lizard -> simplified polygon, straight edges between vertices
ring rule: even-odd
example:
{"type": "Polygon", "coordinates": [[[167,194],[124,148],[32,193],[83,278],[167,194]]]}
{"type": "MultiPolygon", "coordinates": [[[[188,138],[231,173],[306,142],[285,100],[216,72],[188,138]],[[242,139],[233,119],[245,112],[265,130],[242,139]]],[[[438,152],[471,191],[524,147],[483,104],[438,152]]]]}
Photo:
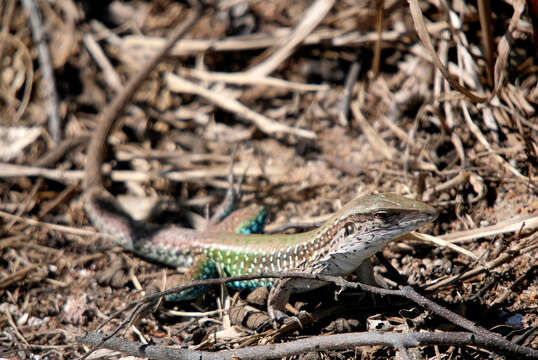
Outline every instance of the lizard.
{"type": "MultiPolygon", "coordinates": [[[[297,234],[256,234],[262,231],[266,213],[263,208],[250,207],[236,211],[225,217],[233,205],[233,196],[228,196],[219,213],[212,218],[207,229],[198,231],[173,225],[162,226],[134,220],[104,187],[101,170],[109,133],[124,107],[147,75],[172,47],[175,41],[195,21],[195,13],[172,32],[167,43],[129,82],[123,91],[98,116],[97,127],[92,134],[87,152],[84,176],[84,208],[89,219],[100,232],[113,236],[115,243],[140,256],[165,265],[188,269],[179,281],[183,282],[219,276],[219,271],[225,275],[236,275],[256,273],[267,271],[289,271],[338,276],[350,274],[356,270],[371,256],[384,248],[387,243],[434,220],[437,216],[437,211],[427,204],[395,194],[370,194],[359,197],[346,204],[317,229],[297,234]]],[[[269,315],[274,320],[282,316],[284,307],[292,293],[311,290],[323,286],[326,282],[308,279],[289,278],[272,280],[264,279],[228,283],[230,287],[237,289],[250,289],[261,286],[271,286],[267,306],[269,315]]],[[[175,294],[175,300],[186,300],[194,298],[206,289],[198,287],[175,294]]]]}
{"type": "MultiPolygon", "coordinates": [[[[363,195],[346,204],[317,229],[295,234],[257,234],[263,230],[266,213],[264,208],[249,207],[233,212],[222,220],[214,217],[205,230],[199,231],[174,225],[158,225],[135,220],[122,208],[118,202],[102,185],[100,171],[101,163],[94,167],[88,162],[85,193],[84,198],[84,207],[89,219],[99,231],[112,236],[116,244],[144,258],[169,266],[186,269],[186,273],[175,282],[186,283],[193,280],[213,278],[222,275],[230,276],[266,272],[295,271],[322,275],[343,276],[356,271],[364,261],[385,247],[389,241],[406,234],[435,219],[437,215],[436,210],[427,204],[392,193],[363,195]]],[[[228,283],[229,287],[240,290],[266,286],[271,287],[268,302],[268,313],[273,320],[283,317],[283,310],[291,294],[315,289],[327,284],[319,280],[290,278],[273,280],[263,279],[228,283]]],[[[168,299],[179,300],[189,300],[199,295],[206,288],[197,287],[182,292],[168,299]]],[[[90,151],[87,156],[95,156],[90,151]]]]}

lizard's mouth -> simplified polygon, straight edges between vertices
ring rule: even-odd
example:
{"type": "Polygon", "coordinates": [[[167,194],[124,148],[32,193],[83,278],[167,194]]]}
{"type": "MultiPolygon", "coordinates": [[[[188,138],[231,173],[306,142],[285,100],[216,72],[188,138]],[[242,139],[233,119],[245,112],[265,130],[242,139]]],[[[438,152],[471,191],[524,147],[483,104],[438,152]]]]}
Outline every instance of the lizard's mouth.
{"type": "Polygon", "coordinates": [[[400,228],[401,235],[415,230],[424,225],[429,223],[437,218],[438,214],[435,209],[431,208],[431,211],[426,212],[424,211],[419,211],[405,212],[401,214],[395,223],[395,228],[400,228]]]}
{"type": "Polygon", "coordinates": [[[374,216],[382,228],[384,224],[389,227],[393,226],[398,227],[408,224],[411,226],[414,224],[419,227],[436,219],[439,213],[432,207],[426,205],[423,209],[417,210],[411,210],[391,211],[382,209],[376,212],[374,216]]]}

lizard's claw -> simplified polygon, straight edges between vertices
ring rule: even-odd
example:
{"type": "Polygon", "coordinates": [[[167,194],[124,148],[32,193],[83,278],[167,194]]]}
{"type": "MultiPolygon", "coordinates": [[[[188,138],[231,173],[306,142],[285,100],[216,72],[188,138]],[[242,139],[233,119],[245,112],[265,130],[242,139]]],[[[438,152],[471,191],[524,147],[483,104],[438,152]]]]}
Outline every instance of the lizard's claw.
{"type": "Polygon", "coordinates": [[[292,325],[290,324],[295,323],[301,328],[303,328],[303,323],[302,325],[301,318],[303,318],[310,314],[302,309],[296,316],[289,316],[282,312],[282,311],[274,309],[272,313],[276,316],[272,318],[273,322],[273,326],[276,330],[277,329],[279,325],[292,325]]]}
{"type": "Polygon", "coordinates": [[[292,323],[296,323],[302,330],[303,326],[302,323],[300,319],[301,314],[300,314],[296,316],[286,317],[284,320],[284,325],[291,325],[292,323]]]}

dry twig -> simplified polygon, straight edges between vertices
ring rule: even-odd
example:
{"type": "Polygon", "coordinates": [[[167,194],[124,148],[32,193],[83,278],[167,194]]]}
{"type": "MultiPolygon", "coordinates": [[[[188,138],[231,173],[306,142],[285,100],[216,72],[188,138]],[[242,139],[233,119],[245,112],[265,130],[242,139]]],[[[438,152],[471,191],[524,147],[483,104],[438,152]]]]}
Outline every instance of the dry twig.
{"type": "Polygon", "coordinates": [[[42,72],[42,85],[44,89],[46,109],[49,117],[49,131],[54,142],[57,146],[61,140],[61,122],[59,113],[58,96],[56,90],[56,84],[52,67],[49,50],[46,41],[46,37],[38,10],[34,0],[23,0],[22,2],[29,13],[29,20],[33,38],[37,49],[41,72],[42,72]]]}

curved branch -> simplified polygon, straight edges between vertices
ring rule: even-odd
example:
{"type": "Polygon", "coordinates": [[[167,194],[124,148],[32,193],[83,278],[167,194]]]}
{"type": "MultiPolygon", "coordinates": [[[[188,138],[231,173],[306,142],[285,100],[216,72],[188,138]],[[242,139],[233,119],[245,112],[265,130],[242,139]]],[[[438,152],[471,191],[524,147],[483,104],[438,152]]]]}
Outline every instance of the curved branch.
{"type": "MultiPolygon", "coordinates": [[[[538,350],[522,347],[516,351],[508,350],[494,338],[487,337],[466,332],[428,333],[422,332],[396,333],[361,332],[354,333],[319,336],[279,344],[263,345],[231,350],[225,350],[218,352],[210,352],[159,346],[145,345],[114,337],[107,340],[102,344],[104,348],[122,352],[129,355],[151,359],[165,360],[174,359],[189,360],[193,359],[202,360],[225,359],[251,359],[258,360],[278,358],[314,351],[342,350],[364,345],[388,345],[397,349],[415,347],[427,345],[456,345],[461,346],[472,345],[521,358],[536,359],[538,355],[538,350]]],[[[99,333],[90,333],[82,337],[77,337],[77,341],[90,345],[95,345],[101,343],[105,336],[99,333]]]]}

